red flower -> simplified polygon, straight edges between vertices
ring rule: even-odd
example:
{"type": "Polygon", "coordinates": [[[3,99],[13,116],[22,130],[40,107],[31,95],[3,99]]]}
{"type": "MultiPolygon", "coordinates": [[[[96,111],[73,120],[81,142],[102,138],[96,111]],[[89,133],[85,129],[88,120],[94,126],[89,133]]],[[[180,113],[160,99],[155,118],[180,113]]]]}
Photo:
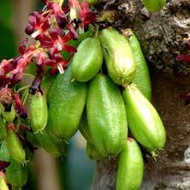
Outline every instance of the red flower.
{"type": "Polygon", "coordinates": [[[56,29],[49,29],[49,36],[45,35],[39,36],[38,39],[41,43],[41,46],[45,48],[50,48],[50,52],[55,53],[57,53],[63,50],[73,53],[76,52],[76,48],[75,48],[72,46],[67,44],[67,42],[74,38],[74,34],[70,32],[69,32],[65,35],[63,31],[56,29]]]}
{"type": "Polygon", "coordinates": [[[49,28],[49,23],[47,18],[43,16],[41,12],[39,11],[35,11],[35,12],[30,14],[28,20],[29,18],[29,23],[25,30],[26,34],[30,35],[34,38],[35,38],[39,35],[45,31],[49,28]]]}
{"type": "Polygon", "coordinates": [[[51,55],[50,59],[46,59],[44,62],[45,65],[50,66],[51,66],[51,70],[49,71],[53,74],[56,74],[58,70],[61,73],[63,73],[65,68],[66,68],[68,63],[70,60],[70,58],[66,59],[68,60],[63,60],[62,55],[59,53],[55,53],[51,55]]]}
{"type": "Polygon", "coordinates": [[[86,28],[86,26],[93,22],[95,18],[95,17],[94,13],[90,12],[89,6],[88,2],[85,1],[81,3],[79,11],[79,17],[81,21],[84,28],[86,28]]]}

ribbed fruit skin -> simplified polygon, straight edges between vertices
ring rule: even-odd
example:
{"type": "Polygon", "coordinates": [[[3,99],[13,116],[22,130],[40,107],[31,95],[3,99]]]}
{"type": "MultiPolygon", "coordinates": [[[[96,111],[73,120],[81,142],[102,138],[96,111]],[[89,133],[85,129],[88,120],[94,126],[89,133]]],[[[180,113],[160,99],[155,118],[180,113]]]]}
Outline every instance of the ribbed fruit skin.
{"type": "Polygon", "coordinates": [[[127,136],[127,121],[125,108],[123,100],[117,85],[114,84],[110,78],[106,75],[102,74],[98,74],[97,76],[93,78],[89,85],[87,96],[86,109],[87,113],[87,117],[89,128],[90,134],[93,144],[98,151],[104,155],[114,155],[119,153],[123,149],[127,136]]]}
{"type": "Polygon", "coordinates": [[[136,70],[136,66],[131,48],[127,40],[124,35],[123,35],[116,30],[111,27],[110,27],[103,29],[100,33],[99,37],[101,42],[102,47],[106,66],[107,68],[108,74],[110,77],[116,84],[124,86],[128,85],[131,82],[135,75],[136,70]]]}
{"type": "Polygon", "coordinates": [[[149,101],[151,101],[152,92],[151,81],[148,66],[146,60],[144,56],[139,42],[136,35],[135,34],[132,30],[133,29],[127,28],[129,29],[123,30],[123,34],[126,35],[133,53],[136,66],[136,72],[132,82],[136,84],[138,88],[149,101]]]}
{"type": "Polygon", "coordinates": [[[69,67],[65,70],[64,74],[58,74],[54,82],[49,90],[47,96],[48,106],[48,121],[47,126],[46,128],[48,133],[54,138],[59,140],[60,139],[68,139],[72,137],[76,132],[78,129],[79,124],[83,111],[85,105],[87,90],[87,84],[85,83],[81,83],[76,81],[72,81],[71,66],[70,64],[69,67]]]}
{"type": "Polygon", "coordinates": [[[120,153],[118,163],[118,167],[116,181],[116,190],[139,190],[140,186],[141,185],[144,171],[144,164],[142,154],[140,149],[137,143],[134,139],[130,138],[129,137],[122,152],[120,153]]]}
{"type": "Polygon", "coordinates": [[[135,139],[143,146],[150,151],[152,151],[163,148],[166,140],[166,133],[161,119],[158,113],[151,103],[144,96],[138,88],[133,84],[131,84],[127,86],[123,92],[123,96],[125,104],[127,115],[129,127],[130,130],[135,139]]]}

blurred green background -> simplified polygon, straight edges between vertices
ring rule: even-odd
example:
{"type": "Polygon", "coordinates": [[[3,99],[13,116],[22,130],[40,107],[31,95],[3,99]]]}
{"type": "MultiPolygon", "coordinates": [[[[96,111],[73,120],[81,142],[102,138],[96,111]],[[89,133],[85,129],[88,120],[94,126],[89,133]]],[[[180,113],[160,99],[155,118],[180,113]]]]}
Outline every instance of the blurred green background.
{"type": "MultiPolygon", "coordinates": [[[[95,162],[90,160],[87,156],[85,150],[85,141],[81,135],[78,132],[70,141],[68,147],[67,156],[63,158],[57,159],[53,158],[42,150],[38,150],[35,157],[34,163],[30,163],[30,174],[28,182],[23,189],[26,190],[90,190],[91,185],[93,180],[95,167],[95,162]]],[[[4,59],[9,59],[18,55],[18,47],[22,40],[26,37],[28,37],[24,34],[24,30],[27,24],[28,14],[32,12],[37,9],[41,9],[43,5],[41,4],[40,0],[1,0],[0,3],[0,61],[4,59]]]]}

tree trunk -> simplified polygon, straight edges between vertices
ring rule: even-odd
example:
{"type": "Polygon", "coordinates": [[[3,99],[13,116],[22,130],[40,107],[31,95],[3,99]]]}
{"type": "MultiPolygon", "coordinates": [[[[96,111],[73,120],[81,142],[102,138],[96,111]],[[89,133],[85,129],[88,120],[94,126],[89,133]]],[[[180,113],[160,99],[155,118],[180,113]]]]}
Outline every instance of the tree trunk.
{"type": "MultiPolygon", "coordinates": [[[[188,37],[190,37],[190,0],[169,0],[166,7],[159,13],[148,13],[139,0],[114,0],[110,1],[106,0],[102,0],[100,4],[94,9],[101,14],[102,11],[113,11],[115,14],[115,21],[107,24],[112,25],[118,29],[126,28],[130,27],[135,31],[141,43],[142,48],[147,59],[149,65],[152,82],[152,89],[153,93],[152,102],[158,111],[162,119],[166,129],[167,135],[167,142],[163,151],[161,151],[156,161],[151,158],[145,158],[145,167],[143,183],[142,182],[141,190],[173,190],[177,189],[188,190],[190,189],[190,114],[189,105],[185,105],[182,97],[190,91],[190,64],[176,61],[176,56],[181,53],[185,55],[189,53],[185,43],[188,37]]],[[[115,190],[115,183],[117,167],[117,159],[112,160],[109,159],[105,160],[101,160],[97,162],[96,175],[92,190],[115,190]]]]}

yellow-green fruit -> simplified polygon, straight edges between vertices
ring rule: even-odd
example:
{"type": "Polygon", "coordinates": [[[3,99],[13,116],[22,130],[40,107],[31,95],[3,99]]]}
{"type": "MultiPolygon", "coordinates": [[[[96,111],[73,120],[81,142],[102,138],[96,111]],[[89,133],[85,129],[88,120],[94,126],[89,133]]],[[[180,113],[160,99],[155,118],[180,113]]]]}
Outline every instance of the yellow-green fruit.
{"type": "Polygon", "coordinates": [[[47,96],[48,106],[48,123],[46,127],[47,128],[47,132],[53,137],[58,140],[63,139],[68,139],[74,135],[78,129],[79,124],[85,104],[86,98],[87,88],[87,84],[85,83],[81,83],[76,81],[72,81],[71,66],[70,64],[69,67],[65,70],[64,74],[60,74],[59,72],[56,78],[48,92],[47,96]]]}
{"type": "Polygon", "coordinates": [[[134,84],[130,84],[124,89],[123,94],[123,98],[124,98],[127,115],[129,127],[130,130],[135,139],[145,148],[150,151],[158,150],[163,148],[165,144],[166,138],[166,133],[164,128],[163,123],[158,113],[151,103],[144,96],[141,92],[134,84]]]}
{"type": "Polygon", "coordinates": [[[123,30],[123,34],[127,37],[128,40],[134,56],[134,58],[136,65],[136,72],[132,82],[135,83],[138,88],[148,100],[151,100],[151,91],[152,93],[151,87],[151,83],[148,66],[147,64],[144,56],[139,42],[135,34],[132,30],[133,29],[125,29],[127,30],[123,30]]]}
{"type": "Polygon", "coordinates": [[[22,163],[24,163],[26,159],[26,154],[21,142],[20,142],[19,138],[15,132],[14,132],[11,128],[8,132],[6,141],[8,150],[11,158],[16,161],[22,163]]]}
{"type": "Polygon", "coordinates": [[[142,0],[142,2],[148,11],[153,12],[157,12],[161,10],[165,5],[166,4],[166,0],[142,0]]]}
{"type": "Polygon", "coordinates": [[[31,123],[31,127],[33,131],[33,132],[38,133],[38,132],[42,132],[46,126],[48,118],[48,109],[46,100],[46,96],[40,92],[36,92],[36,94],[32,95],[31,94],[30,105],[30,111],[31,123]]]}
{"type": "Polygon", "coordinates": [[[128,138],[125,146],[121,153],[120,152],[118,163],[118,167],[116,181],[116,190],[139,190],[142,182],[144,166],[142,154],[140,149],[137,143],[134,139],[130,138],[128,138]]]}
{"type": "Polygon", "coordinates": [[[116,30],[111,27],[104,29],[101,31],[99,36],[103,50],[106,65],[108,72],[108,74],[113,81],[117,84],[124,86],[128,85],[132,80],[135,76],[136,66],[131,48],[127,39],[120,33],[116,30]]]}
{"type": "Polygon", "coordinates": [[[127,136],[127,121],[125,108],[123,100],[117,85],[113,83],[113,82],[107,75],[99,74],[91,80],[89,85],[86,104],[87,118],[91,139],[95,147],[101,154],[106,155],[116,155],[122,150],[126,140],[127,136]]]}
{"type": "Polygon", "coordinates": [[[101,46],[99,40],[96,38],[94,38],[88,37],[81,42],[77,48],[77,52],[74,55],[72,62],[72,69],[71,67],[72,72],[72,76],[74,79],[75,80],[81,82],[86,82],[93,78],[98,72],[101,68],[101,67],[103,60],[103,55],[101,46]]]}

